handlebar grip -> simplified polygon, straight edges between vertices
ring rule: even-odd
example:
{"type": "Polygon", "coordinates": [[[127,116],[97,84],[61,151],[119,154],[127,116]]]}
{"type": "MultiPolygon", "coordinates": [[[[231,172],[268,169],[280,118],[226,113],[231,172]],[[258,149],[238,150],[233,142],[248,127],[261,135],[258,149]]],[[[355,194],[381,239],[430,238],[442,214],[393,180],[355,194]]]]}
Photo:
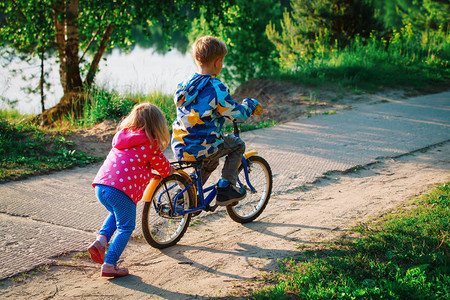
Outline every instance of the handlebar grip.
{"type": "Polygon", "coordinates": [[[263,109],[261,105],[259,104],[258,104],[255,109],[255,110],[253,114],[255,116],[259,116],[263,113],[263,109]]]}

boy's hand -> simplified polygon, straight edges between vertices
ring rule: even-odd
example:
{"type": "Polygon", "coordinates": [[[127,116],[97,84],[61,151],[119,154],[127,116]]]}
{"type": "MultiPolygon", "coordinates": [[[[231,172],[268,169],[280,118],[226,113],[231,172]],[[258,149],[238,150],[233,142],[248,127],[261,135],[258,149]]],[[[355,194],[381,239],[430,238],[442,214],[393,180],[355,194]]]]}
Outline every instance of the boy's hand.
{"type": "Polygon", "coordinates": [[[263,109],[261,105],[259,104],[258,104],[255,109],[253,115],[255,116],[259,116],[263,113],[263,109]]]}
{"type": "Polygon", "coordinates": [[[259,104],[257,100],[250,98],[246,98],[243,100],[243,104],[247,105],[253,112],[252,115],[258,116],[262,114],[263,110],[261,105],[259,104]]]}

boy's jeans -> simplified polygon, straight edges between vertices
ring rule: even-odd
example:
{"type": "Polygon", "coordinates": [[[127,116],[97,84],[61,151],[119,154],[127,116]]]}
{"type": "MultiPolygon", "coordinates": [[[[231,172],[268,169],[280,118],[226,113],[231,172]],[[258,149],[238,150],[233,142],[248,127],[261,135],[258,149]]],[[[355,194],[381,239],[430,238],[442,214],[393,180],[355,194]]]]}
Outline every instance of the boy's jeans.
{"type": "Polygon", "coordinates": [[[225,164],[222,170],[222,178],[228,180],[232,185],[236,185],[238,170],[241,159],[245,151],[245,143],[239,138],[231,134],[224,137],[223,147],[221,148],[215,153],[203,160],[202,161],[201,174],[202,182],[203,186],[211,174],[217,167],[219,164],[219,159],[224,156],[226,156],[225,164]]]}

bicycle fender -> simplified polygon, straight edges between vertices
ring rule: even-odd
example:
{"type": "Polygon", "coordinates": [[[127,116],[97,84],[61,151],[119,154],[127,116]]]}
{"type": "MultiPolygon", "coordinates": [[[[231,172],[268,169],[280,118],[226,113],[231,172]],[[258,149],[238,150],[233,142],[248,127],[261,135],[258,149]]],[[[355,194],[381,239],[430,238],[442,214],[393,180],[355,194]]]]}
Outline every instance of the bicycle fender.
{"type": "Polygon", "coordinates": [[[249,151],[245,153],[244,153],[243,157],[244,155],[245,159],[249,159],[248,158],[257,154],[259,153],[255,150],[250,150],[252,151],[249,151]]]}
{"type": "MultiPolygon", "coordinates": [[[[250,150],[252,151],[249,151],[243,154],[243,156],[246,160],[251,157],[258,154],[259,153],[255,150],[250,150]]],[[[240,162],[239,167],[242,165],[242,162],[240,162]]]]}
{"type": "Polygon", "coordinates": [[[161,181],[161,179],[159,178],[155,178],[155,177],[151,179],[150,182],[147,186],[143,194],[142,199],[143,202],[151,202],[152,197],[157,187],[161,181]]]}
{"type": "Polygon", "coordinates": [[[176,173],[180,174],[183,178],[187,180],[188,183],[191,183],[192,182],[192,178],[185,172],[182,170],[174,170],[174,173],[176,173]]]}
{"type": "MultiPolygon", "coordinates": [[[[155,191],[162,179],[160,178],[155,177],[150,180],[150,182],[147,186],[143,194],[142,199],[143,202],[151,202],[151,200],[155,191]]],[[[192,182],[192,178],[185,172],[181,170],[174,170],[174,173],[178,173],[190,183],[192,182]]],[[[196,185],[192,185],[191,187],[193,190],[193,195],[197,195],[196,185]]],[[[197,204],[198,203],[193,203],[195,208],[197,204]]],[[[196,198],[193,200],[196,202],[196,198]]]]}
{"type": "MultiPolygon", "coordinates": [[[[175,172],[179,174],[185,179],[186,179],[189,184],[192,182],[192,178],[185,172],[182,170],[174,170],[174,174],[175,172]]],[[[192,194],[196,196],[197,194],[197,189],[195,184],[194,183],[191,187],[192,191],[192,194]]],[[[197,207],[197,197],[194,197],[194,207],[197,207]]]]}

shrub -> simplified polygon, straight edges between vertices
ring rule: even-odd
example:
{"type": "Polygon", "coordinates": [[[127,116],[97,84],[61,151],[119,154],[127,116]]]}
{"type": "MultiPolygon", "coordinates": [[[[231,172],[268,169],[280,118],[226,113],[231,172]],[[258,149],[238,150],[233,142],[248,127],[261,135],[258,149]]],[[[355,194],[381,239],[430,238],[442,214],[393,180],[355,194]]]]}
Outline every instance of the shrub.
{"type": "Polygon", "coordinates": [[[93,125],[109,119],[118,120],[127,115],[131,111],[133,107],[136,103],[132,101],[123,98],[116,92],[109,92],[105,90],[94,89],[90,92],[89,97],[90,101],[87,102],[84,108],[84,117],[81,121],[82,125],[87,126],[93,125]]]}

